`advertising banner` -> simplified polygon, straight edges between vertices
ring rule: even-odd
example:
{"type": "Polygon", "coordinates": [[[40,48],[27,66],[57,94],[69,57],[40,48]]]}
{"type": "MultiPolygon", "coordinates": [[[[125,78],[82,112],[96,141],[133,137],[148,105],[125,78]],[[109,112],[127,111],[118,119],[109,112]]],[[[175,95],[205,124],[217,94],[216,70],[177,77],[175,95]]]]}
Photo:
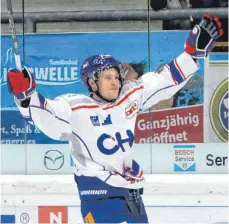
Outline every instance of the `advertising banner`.
{"type": "MultiPolygon", "coordinates": [[[[168,63],[183,52],[183,45],[188,35],[189,31],[179,31],[175,32],[152,32],[150,36],[150,46],[153,53],[151,58],[148,58],[148,32],[120,32],[98,33],[83,33],[61,34],[29,34],[24,36],[25,44],[25,53],[24,64],[33,71],[37,84],[37,90],[46,97],[51,99],[61,94],[68,93],[79,93],[88,94],[80,79],[80,67],[84,60],[92,55],[104,53],[111,54],[122,62],[142,64],[144,68],[143,72],[147,72],[149,60],[151,66],[150,70],[155,71],[162,63],[168,63]]],[[[12,95],[9,94],[6,83],[7,77],[7,71],[11,68],[15,68],[11,36],[6,35],[2,36],[1,55],[1,74],[2,100],[1,107],[15,107],[12,95]]],[[[201,84],[203,80],[204,69],[202,60],[200,60],[200,68],[197,72],[195,78],[187,84],[190,90],[181,93],[179,97],[193,101],[193,97],[197,98],[196,103],[201,103],[203,94],[201,84]]],[[[22,52],[22,36],[18,34],[19,52],[22,52]]],[[[185,104],[188,102],[184,102],[180,104],[185,104]]]]}
{"type": "MultiPolygon", "coordinates": [[[[26,66],[30,68],[34,72],[37,83],[37,90],[42,93],[45,97],[52,99],[57,96],[66,93],[79,93],[88,94],[80,79],[80,67],[84,60],[92,55],[104,53],[112,55],[121,61],[132,61],[139,62],[143,61],[147,62],[147,54],[148,50],[147,37],[147,32],[126,32],[122,33],[83,33],[61,34],[33,34],[25,35],[25,57],[24,61],[26,66]]],[[[2,36],[1,73],[1,83],[4,96],[2,99],[2,107],[14,107],[13,97],[8,92],[6,82],[7,69],[15,67],[12,48],[12,41],[11,36],[2,36]]],[[[19,43],[21,43],[22,36],[18,35],[19,43]]],[[[18,52],[22,52],[22,45],[18,52]]],[[[187,34],[183,33],[183,37],[187,36],[187,34]]],[[[159,65],[159,59],[157,59],[159,65]]]]}
{"type": "MultiPolygon", "coordinates": [[[[154,144],[152,148],[151,158],[152,160],[152,173],[187,173],[210,174],[228,174],[228,149],[226,144],[222,143],[206,143],[204,144],[158,144],[154,144]]],[[[150,147],[147,144],[143,147],[150,147]]]]}
{"type": "Polygon", "coordinates": [[[7,174],[5,175],[12,174],[19,175],[26,174],[27,170],[26,163],[26,149],[25,145],[21,144],[16,144],[18,145],[12,144],[2,144],[0,148],[1,159],[0,163],[1,169],[1,174],[7,174]]]}
{"type": "MultiPolygon", "coordinates": [[[[221,143],[171,144],[149,144],[136,144],[133,149],[133,158],[140,164],[143,169],[145,174],[149,174],[151,173],[155,174],[159,173],[163,174],[176,173],[195,173],[218,174],[228,173],[228,151],[227,144],[221,143]]],[[[14,145],[7,145],[2,146],[2,161],[1,165],[2,173],[7,174],[72,174],[74,166],[70,155],[69,146],[65,145],[54,144],[48,147],[46,144],[29,144],[26,149],[22,145],[18,145],[16,149],[14,145]]]]}
{"type": "MultiPolygon", "coordinates": [[[[177,32],[152,32],[150,37],[152,57],[148,58],[148,32],[121,32],[99,33],[83,33],[61,34],[29,34],[24,36],[25,46],[25,58],[22,57],[24,64],[34,73],[37,84],[37,91],[41,92],[45,97],[52,99],[59,95],[66,93],[75,93],[88,94],[80,79],[80,67],[84,60],[92,55],[103,53],[111,54],[122,62],[133,63],[143,66],[142,73],[147,72],[150,61],[150,70],[154,71],[163,63],[169,62],[183,52],[183,45],[188,35],[188,31],[181,31],[177,32]]],[[[1,85],[2,93],[1,98],[2,118],[5,122],[1,126],[2,135],[2,144],[14,143],[19,144],[23,143],[56,144],[56,142],[46,137],[40,133],[36,133],[31,126],[26,126],[17,112],[4,112],[8,108],[16,108],[12,95],[9,95],[6,83],[8,70],[15,67],[11,36],[7,35],[2,36],[1,55],[1,85]],[[22,128],[29,132],[27,137],[22,133],[13,134],[15,125],[22,130],[22,128]],[[4,131],[6,123],[8,130],[4,131]],[[11,122],[11,117],[15,117],[11,122]]],[[[190,80],[187,85],[174,96],[174,100],[173,107],[181,107],[189,105],[197,105],[203,103],[203,76],[204,72],[203,61],[200,60],[200,68],[195,77],[190,80]]],[[[18,34],[19,52],[23,52],[22,45],[22,36],[18,34]]]]}
{"type": "Polygon", "coordinates": [[[195,143],[199,143],[203,142],[203,105],[196,106],[191,106],[179,108],[173,108],[168,110],[154,111],[150,113],[143,113],[138,116],[135,128],[135,142],[138,143],[195,143]]]}
{"type": "Polygon", "coordinates": [[[84,223],[83,217],[82,216],[80,207],[73,206],[69,206],[68,209],[68,223],[71,224],[79,224],[84,223]]]}
{"type": "Polygon", "coordinates": [[[36,206],[16,206],[16,223],[19,224],[31,224],[38,223],[38,207],[36,206]]]}
{"type": "Polygon", "coordinates": [[[27,154],[26,152],[27,160],[27,174],[72,174],[73,172],[72,168],[71,167],[71,162],[69,146],[67,144],[63,145],[55,144],[49,145],[45,145],[43,144],[33,145],[32,144],[27,146],[27,154]]]}
{"type": "MultiPolygon", "coordinates": [[[[188,206],[160,205],[153,203],[145,203],[147,201],[145,197],[151,198],[156,196],[150,195],[143,195],[143,199],[145,206],[146,211],[148,216],[149,223],[155,224],[162,223],[168,223],[168,220],[173,220],[173,223],[203,223],[226,224],[228,223],[228,207],[220,203],[220,206],[210,204],[205,198],[205,204],[201,206],[199,205],[189,205],[192,200],[190,200],[190,196],[201,200],[203,197],[203,195],[187,195],[185,198],[183,195],[179,195],[179,198],[183,196],[182,201],[185,201],[188,206]]],[[[82,224],[86,220],[83,220],[80,207],[72,205],[67,206],[59,205],[51,205],[56,204],[55,201],[51,201],[49,206],[44,206],[40,205],[34,206],[11,206],[13,212],[5,212],[7,206],[2,206],[2,214],[0,215],[0,219],[1,223],[22,224],[67,224],[82,224]]],[[[177,195],[170,195],[170,200],[167,199],[167,202],[172,200],[176,200],[177,195]]],[[[162,201],[166,201],[167,196],[157,195],[162,201]]],[[[93,223],[92,215],[91,217],[87,218],[87,223],[93,223]]],[[[219,195],[215,195],[215,200],[219,201],[220,199],[219,195]]]]}
{"type": "Polygon", "coordinates": [[[17,109],[13,109],[7,108],[9,109],[1,110],[1,143],[4,144],[57,144],[64,144],[68,143],[64,141],[57,141],[52,139],[48,137],[40,131],[37,127],[30,123],[25,120],[17,109]]]}
{"type": "Polygon", "coordinates": [[[206,142],[228,142],[228,119],[229,111],[228,113],[229,103],[229,99],[228,76],[228,54],[216,53],[211,55],[210,56],[208,61],[206,61],[205,68],[206,66],[205,75],[205,85],[204,89],[205,99],[204,103],[205,113],[204,129],[205,133],[204,140],[206,142]]]}
{"type": "Polygon", "coordinates": [[[15,218],[16,220],[15,213],[15,207],[13,206],[1,206],[0,221],[0,223],[15,223],[15,218]]]}
{"type": "Polygon", "coordinates": [[[38,209],[38,222],[39,224],[48,223],[68,223],[68,207],[66,206],[39,206],[38,209]]]}

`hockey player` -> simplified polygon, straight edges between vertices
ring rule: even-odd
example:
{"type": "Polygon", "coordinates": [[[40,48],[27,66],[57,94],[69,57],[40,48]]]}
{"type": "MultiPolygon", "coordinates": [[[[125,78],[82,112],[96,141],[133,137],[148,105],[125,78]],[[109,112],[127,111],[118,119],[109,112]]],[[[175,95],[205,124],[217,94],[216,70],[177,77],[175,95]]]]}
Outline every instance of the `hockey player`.
{"type": "Polygon", "coordinates": [[[68,94],[62,95],[52,100],[46,98],[36,91],[36,83],[30,71],[26,68],[21,72],[14,70],[8,72],[8,84],[10,92],[14,94],[16,104],[23,117],[32,122],[45,134],[51,138],[58,140],[66,140],[71,142],[71,154],[75,165],[74,176],[78,189],[81,202],[81,212],[85,223],[147,223],[148,219],[141,196],[144,184],[144,176],[141,167],[132,157],[131,151],[134,141],[134,130],[136,118],[138,113],[154,105],[159,101],[171,98],[178,90],[182,88],[198,69],[197,58],[204,58],[212,48],[214,43],[222,34],[221,25],[217,17],[212,18],[207,14],[200,23],[191,32],[186,42],[184,52],[168,64],[163,65],[157,72],[148,72],[135,81],[124,81],[124,74],[122,64],[110,55],[98,55],[87,58],[81,67],[81,79],[90,92],[90,96],[78,94],[68,94]]]}

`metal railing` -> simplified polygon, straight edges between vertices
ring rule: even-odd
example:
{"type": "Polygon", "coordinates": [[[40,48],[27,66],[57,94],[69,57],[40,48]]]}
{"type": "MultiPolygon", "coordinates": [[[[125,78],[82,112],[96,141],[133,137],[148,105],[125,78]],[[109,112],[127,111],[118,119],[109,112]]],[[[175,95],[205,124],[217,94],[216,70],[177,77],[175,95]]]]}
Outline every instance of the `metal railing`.
{"type": "MultiPolygon", "coordinates": [[[[42,22],[68,22],[76,21],[80,22],[93,21],[143,21],[147,21],[149,17],[151,21],[159,19],[161,20],[168,19],[186,19],[191,17],[196,18],[200,18],[207,12],[212,15],[216,15],[222,18],[228,18],[228,8],[204,8],[202,9],[179,9],[161,10],[156,12],[152,10],[148,11],[148,9],[136,10],[115,10],[77,11],[68,11],[46,12],[31,12],[25,13],[24,19],[25,23],[25,32],[32,33],[36,33],[36,24],[42,22]]],[[[14,13],[15,22],[20,24],[23,20],[22,13],[14,13]]],[[[8,23],[8,13],[1,13],[1,23],[8,23]]]]}

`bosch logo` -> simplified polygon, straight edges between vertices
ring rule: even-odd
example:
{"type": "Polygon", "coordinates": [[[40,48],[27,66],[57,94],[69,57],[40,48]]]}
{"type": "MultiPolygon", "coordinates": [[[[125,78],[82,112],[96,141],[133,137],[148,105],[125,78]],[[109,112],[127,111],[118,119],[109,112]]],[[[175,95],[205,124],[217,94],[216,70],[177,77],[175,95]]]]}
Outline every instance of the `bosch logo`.
{"type": "Polygon", "coordinates": [[[194,172],[196,171],[195,152],[195,145],[174,145],[174,171],[177,172],[194,172]]]}
{"type": "Polygon", "coordinates": [[[135,102],[131,103],[131,105],[126,108],[125,113],[125,114],[127,118],[131,118],[137,113],[138,109],[138,102],[137,101],[133,101],[135,102]]]}

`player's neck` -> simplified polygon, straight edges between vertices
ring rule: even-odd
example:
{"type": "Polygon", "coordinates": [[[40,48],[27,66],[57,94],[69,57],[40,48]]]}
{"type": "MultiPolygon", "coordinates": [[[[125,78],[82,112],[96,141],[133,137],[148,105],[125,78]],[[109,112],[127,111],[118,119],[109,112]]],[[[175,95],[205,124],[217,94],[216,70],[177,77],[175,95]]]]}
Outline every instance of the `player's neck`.
{"type": "Polygon", "coordinates": [[[90,96],[91,98],[101,103],[114,103],[115,100],[110,100],[110,101],[105,99],[102,97],[101,97],[95,93],[92,93],[90,96]]]}
{"type": "Polygon", "coordinates": [[[107,103],[106,101],[105,101],[94,93],[93,92],[90,96],[91,98],[95,100],[100,102],[107,103]]]}

